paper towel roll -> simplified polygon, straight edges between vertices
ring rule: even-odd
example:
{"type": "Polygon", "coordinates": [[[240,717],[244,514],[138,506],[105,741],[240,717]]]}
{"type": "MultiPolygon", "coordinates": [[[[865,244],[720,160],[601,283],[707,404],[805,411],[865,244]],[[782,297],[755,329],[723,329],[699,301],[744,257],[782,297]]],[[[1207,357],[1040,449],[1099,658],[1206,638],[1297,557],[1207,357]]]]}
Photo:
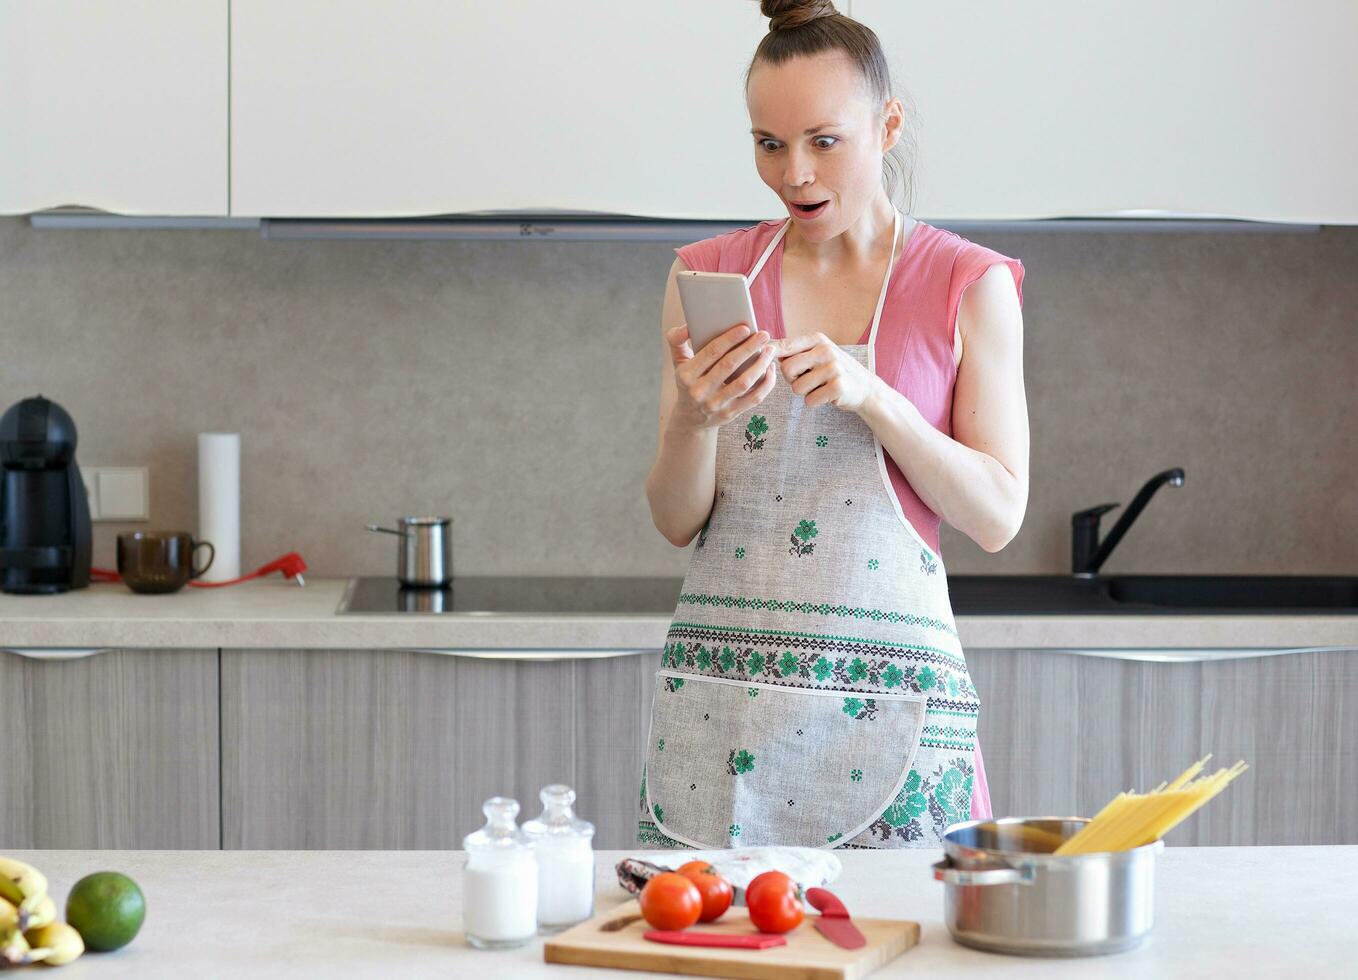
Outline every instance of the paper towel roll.
{"type": "Polygon", "coordinates": [[[209,582],[226,581],[240,576],[240,439],[239,433],[200,433],[198,437],[198,471],[199,515],[198,540],[211,542],[216,551],[211,567],[200,579],[209,582]]]}

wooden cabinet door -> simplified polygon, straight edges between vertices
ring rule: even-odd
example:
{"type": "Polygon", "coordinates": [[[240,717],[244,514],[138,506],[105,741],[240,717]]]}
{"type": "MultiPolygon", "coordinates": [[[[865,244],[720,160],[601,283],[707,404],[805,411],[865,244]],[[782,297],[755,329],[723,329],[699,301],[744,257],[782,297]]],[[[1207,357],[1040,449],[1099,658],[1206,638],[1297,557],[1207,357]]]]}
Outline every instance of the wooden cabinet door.
{"type": "Polygon", "coordinates": [[[982,699],[979,733],[996,816],[1091,816],[1122,789],[1145,790],[1173,777],[1204,754],[1213,753],[1212,767],[1247,761],[1251,769],[1166,837],[1170,844],[1358,844],[1358,751],[1358,715],[1350,707],[1358,701],[1358,652],[1319,652],[1178,663],[1157,663],[1037,650],[968,650],[967,661],[982,699]]]}
{"type": "Polygon", "coordinates": [[[71,659],[45,659],[50,651],[29,651],[26,655],[0,650],[0,848],[140,849],[214,849],[220,846],[219,810],[217,650],[113,650],[71,659]]]}
{"type": "Polygon", "coordinates": [[[1061,0],[1032,3],[902,3],[897,0],[853,0],[850,13],[879,34],[899,92],[918,124],[917,214],[932,219],[1022,219],[1073,216],[1138,216],[1142,212],[1300,222],[1358,223],[1358,126],[1340,121],[1358,119],[1358,62],[1351,51],[1358,32],[1358,5],[1346,0],[1321,0],[1296,6],[1253,0],[1226,5],[1159,0],[1113,5],[1061,0]]]}
{"type": "Polygon", "coordinates": [[[625,847],[633,839],[642,742],[641,675],[659,659],[633,655],[595,660],[530,661],[389,650],[225,650],[222,669],[224,846],[228,848],[460,848],[463,836],[483,825],[482,802],[498,794],[519,800],[522,820],[540,813],[539,789],[561,781],[577,789],[579,814],[598,825],[597,847],[625,847]]]}
{"type": "Polygon", "coordinates": [[[228,215],[228,0],[126,0],[112,4],[81,0],[5,0],[0,11],[0,213],[15,215],[74,204],[125,215],[228,215]]]}
{"type": "Polygon", "coordinates": [[[232,7],[232,214],[244,216],[411,216],[487,210],[577,210],[656,216],[748,219],[782,212],[775,197],[757,178],[743,88],[743,73],[767,25],[756,4],[714,0],[656,4],[582,0],[566,6],[526,0],[408,0],[397,7],[379,0],[234,0],[232,7]]]}

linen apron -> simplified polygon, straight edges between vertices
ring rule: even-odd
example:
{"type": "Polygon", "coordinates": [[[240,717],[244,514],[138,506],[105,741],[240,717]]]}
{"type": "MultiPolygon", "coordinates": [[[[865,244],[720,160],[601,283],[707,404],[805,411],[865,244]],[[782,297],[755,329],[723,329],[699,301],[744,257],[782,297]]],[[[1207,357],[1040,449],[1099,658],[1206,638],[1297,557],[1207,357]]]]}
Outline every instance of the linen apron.
{"type": "MultiPolygon", "coordinates": [[[[656,677],[640,800],[638,843],[649,847],[787,845],[822,847],[936,847],[948,825],[971,818],[978,701],[958,640],[943,562],[909,523],[890,488],[882,446],[859,416],[827,404],[808,408],[780,374],[766,400],[719,428],[714,507],[695,544],[656,677]]],[[[866,344],[840,346],[869,370],[902,222],[896,210],[894,245],[866,344]]],[[[789,218],[746,277],[752,282],[788,228],[789,218]]]]}

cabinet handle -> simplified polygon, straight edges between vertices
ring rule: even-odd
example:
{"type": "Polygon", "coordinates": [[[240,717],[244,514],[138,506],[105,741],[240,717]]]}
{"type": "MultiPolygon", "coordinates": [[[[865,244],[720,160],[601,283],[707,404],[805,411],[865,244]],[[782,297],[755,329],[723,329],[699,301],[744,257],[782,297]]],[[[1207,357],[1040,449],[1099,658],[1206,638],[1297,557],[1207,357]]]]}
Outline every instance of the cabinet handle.
{"type": "Polygon", "coordinates": [[[7,647],[0,648],[0,652],[6,652],[31,659],[42,660],[65,660],[85,658],[110,651],[110,648],[24,648],[7,647]]]}
{"type": "Polygon", "coordinates": [[[661,653],[660,648],[584,649],[504,648],[406,648],[411,652],[479,659],[539,661],[548,661],[614,658],[618,657],[661,653]]]}
{"type": "Polygon", "coordinates": [[[1119,660],[1167,663],[1186,663],[1257,658],[1308,653],[1341,652],[1358,652],[1358,648],[1347,646],[1316,646],[1310,647],[1237,648],[1051,648],[1049,652],[1119,660]]]}

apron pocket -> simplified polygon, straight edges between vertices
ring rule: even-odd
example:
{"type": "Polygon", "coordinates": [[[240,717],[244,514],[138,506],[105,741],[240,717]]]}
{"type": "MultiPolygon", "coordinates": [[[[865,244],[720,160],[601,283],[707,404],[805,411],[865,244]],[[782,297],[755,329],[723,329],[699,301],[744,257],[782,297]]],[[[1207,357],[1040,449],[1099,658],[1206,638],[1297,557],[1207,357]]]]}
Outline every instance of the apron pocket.
{"type": "Polygon", "coordinates": [[[887,809],[904,785],[920,741],[926,707],[925,695],[878,694],[799,688],[664,671],[657,672],[646,766],[646,804],[659,830],[677,841],[698,848],[769,845],[831,847],[860,833],[887,809]]]}

